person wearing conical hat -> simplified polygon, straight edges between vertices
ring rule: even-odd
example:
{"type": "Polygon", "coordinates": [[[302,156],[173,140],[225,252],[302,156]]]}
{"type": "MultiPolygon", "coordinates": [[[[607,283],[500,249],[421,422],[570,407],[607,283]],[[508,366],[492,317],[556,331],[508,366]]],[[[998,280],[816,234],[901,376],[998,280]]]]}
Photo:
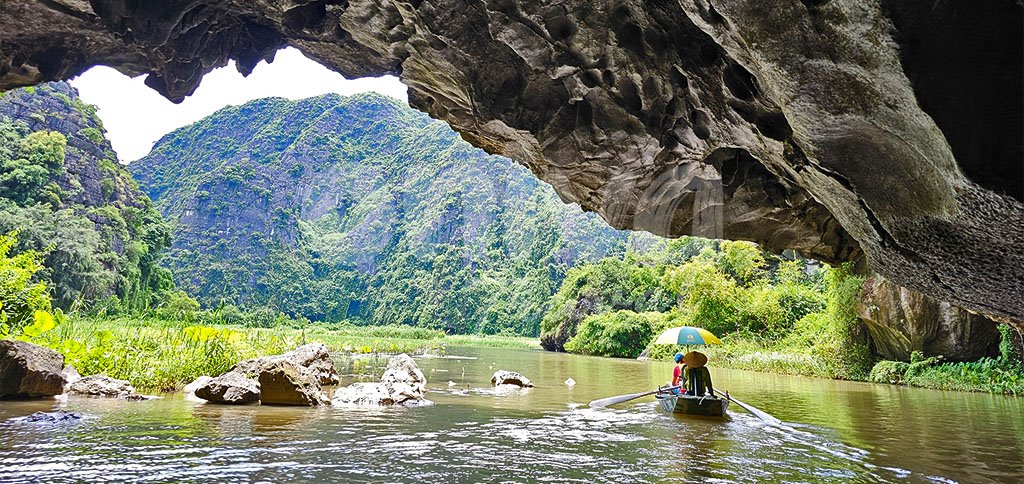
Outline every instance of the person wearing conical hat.
{"type": "Polygon", "coordinates": [[[683,355],[683,380],[686,390],[686,394],[696,396],[703,396],[706,394],[714,396],[714,391],[710,373],[706,366],[708,360],[707,356],[695,350],[683,355]]]}

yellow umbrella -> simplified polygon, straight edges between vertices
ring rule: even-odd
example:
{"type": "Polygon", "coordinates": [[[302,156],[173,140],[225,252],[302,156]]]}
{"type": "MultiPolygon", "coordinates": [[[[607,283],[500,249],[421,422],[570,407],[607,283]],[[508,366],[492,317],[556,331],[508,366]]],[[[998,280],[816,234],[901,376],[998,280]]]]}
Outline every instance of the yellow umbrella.
{"type": "Polygon", "coordinates": [[[720,339],[710,332],[702,328],[687,326],[668,328],[658,336],[654,343],[659,344],[682,345],[702,345],[721,344],[720,339]]]}

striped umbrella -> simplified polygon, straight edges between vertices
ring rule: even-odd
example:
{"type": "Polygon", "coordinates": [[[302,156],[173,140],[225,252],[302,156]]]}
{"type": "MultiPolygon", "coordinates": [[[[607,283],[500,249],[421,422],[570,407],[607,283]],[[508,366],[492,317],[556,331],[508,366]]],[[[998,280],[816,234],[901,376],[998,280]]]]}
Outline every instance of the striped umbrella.
{"type": "Polygon", "coordinates": [[[690,345],[702,345],[721,344],[720,339],[710,332],[702,328],[687,326],[668,328],[661,333],[655,341],[655,344],[690,345]]]}

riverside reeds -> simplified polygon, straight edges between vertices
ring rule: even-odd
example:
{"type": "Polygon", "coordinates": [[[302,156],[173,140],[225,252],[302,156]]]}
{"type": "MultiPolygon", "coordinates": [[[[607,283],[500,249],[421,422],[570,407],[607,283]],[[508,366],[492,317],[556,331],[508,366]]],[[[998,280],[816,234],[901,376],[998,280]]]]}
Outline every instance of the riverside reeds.
{"type": "Polygon", "coordinates": [[[470,346],[539,348],[535,339],[492,336],[447,336],[441,331],[401,326],[391,326],[309,325],[303,328],[282,327],[270,328],[253,328],[235,325],[202,325],[159,318],[118,318],[114,319],[72,315],[51,330],[34,338],[32,342],[53,348],[65,355],[67,363],[75,367],[82,375],[103,374],[128,381],[143,391],[175,391],[201,375],[220,375],[241,360],[285,352],[299,345],[311,342],[323,342],[331,351],[355,353],[405,353],[444,352],[450,346],[470,346]]]}

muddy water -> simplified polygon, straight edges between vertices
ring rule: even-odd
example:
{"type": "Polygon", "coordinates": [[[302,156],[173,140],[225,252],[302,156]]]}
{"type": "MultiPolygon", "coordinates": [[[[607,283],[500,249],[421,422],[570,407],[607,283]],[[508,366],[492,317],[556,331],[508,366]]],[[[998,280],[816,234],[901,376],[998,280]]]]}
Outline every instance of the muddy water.
{"type": "MultiPolygon", "coordinates": [[[[734,406],[727,421],[659,414],[650,398],[613,409],[593,410],[585,405],[592,399],[654,388],[671,374],[669,364],[592,358],[542,352],[498,349],[458,349],[450,352],[470,359],[422,358],[417,360],[426,373],[435,406],[415,409],[349,410],[333,408],[229,407],[201,404],[173,396],[143,403],[83,398],[41,402],[0,402],[0,481],[161,481],[518,482],[649,482],[654,481],[823,482],[923,482],[1024,482],[1024,399],[944,392],[714,369],[715,385],[787,422],[785,427],[770,427],[734,406]],[[496,369],[514,369],[532,377],[538,388],[497,394],[489,386],[489,376],[496,369]],[[82,422],[58,425],[22,424],[15,417],[59,408],[84,414],[82,422]]],[[[382,360],[338,358],[347,382],[379,376],[382,360]]]]}

